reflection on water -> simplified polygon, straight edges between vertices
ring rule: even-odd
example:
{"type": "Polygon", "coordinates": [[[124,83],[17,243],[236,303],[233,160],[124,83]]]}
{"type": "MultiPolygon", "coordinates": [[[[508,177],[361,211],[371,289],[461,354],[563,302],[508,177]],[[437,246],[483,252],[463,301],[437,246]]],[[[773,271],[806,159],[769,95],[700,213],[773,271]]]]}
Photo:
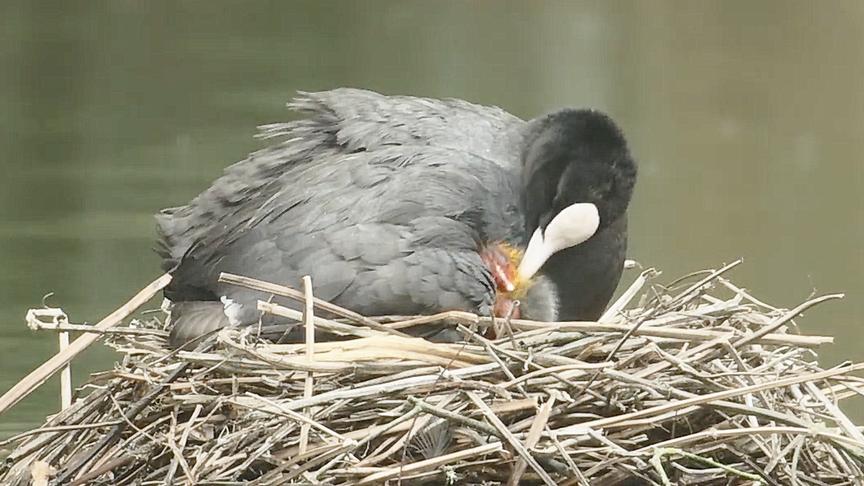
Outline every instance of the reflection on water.
{"type": "MultiPolygon", "coordinates": [[[[864,2],[683,2],[509,3],[377,3],[375,11],[361,4],[311,2],[252,6],[119,1],[108,4],[4,4],[0,9],[0,156],[3,172],[0,182],[0,390],[5,390],[57,348],[52,338],[32,335],[23,324],[24,312],[50,290],[75,321],[96,321],[157,275],[151,212],[186,201],[220,173],[221,168],[256,147],[253,126],[286,118],[283,104],[296,89],[315,90],[347,85],[394,93],[457,97],[501,106],[526,118],[562,105],[593,106],[609,111],[625,129],[642,164],[632,218],[632,256],[673,276],[744,256],[746,263],[732,276],[770,302],[790,307],[813,292],[848,291],[848,300],[812,311],[800,322],[805,332],[836,334],[839,343],[822,351],[825,362],[864,358],[860,347],[864,258],[864,165],[861,161],[864,123],[864,2]]],[[[0,436],[39,422],[57,407],[56,386],[48,385],[3,417],[0,436]]],[[[74,366],[77,384],[90,372],[110,365],[111,352],[95,348],[74,366]]]]}

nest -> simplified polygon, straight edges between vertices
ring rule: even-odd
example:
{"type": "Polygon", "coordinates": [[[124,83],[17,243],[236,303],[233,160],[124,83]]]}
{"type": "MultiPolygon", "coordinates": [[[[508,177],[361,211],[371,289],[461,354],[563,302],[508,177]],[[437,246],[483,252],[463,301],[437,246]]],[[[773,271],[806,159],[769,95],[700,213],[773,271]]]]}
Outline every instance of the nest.
{"type": "Polygon", "coordinates": [[[837,406],[838,400],[864,392],[860,379],[852,375],[861,365],[819,368],[813,348],[832,339],[795,333],[793,319],[810,306],[838,296],[819,297],[787,311],[763,303],[722,277],[733,264],[716,271],[700,272],[665,286],[653,283],[654,271],[645,271],[598,322],[544,323],[513,319],[496,321],[457,311],[431,317],[370,319],[313,298],[305,292],[225,274],[224,281],[304,301],[303,312],[260,301],[262,311],[306,322],[307,342],[283,345],[260,337],[281,329],[224,329],[200,342],[194,350],[167,350],[164,327],[158,315],[132,321],[137,325],[101,331],[122,357],[115,369],[94,375],[71,406],[49,419],[44,426],[4,441],[14,448],[0,469],[3,484],[53,483],[98,484],[511,484],[635,485],[640,484],[860,484],[864,467],[864,435],[837,406]],[[464,343],[434,343],[404,334],[412,327],[432,323],[451,326],[461,332],[464,343]],[[341,341],[314,342],[313,328],[343,336],[341,341]],[[501,338],[488,340],[490,325],[501,338]]]}

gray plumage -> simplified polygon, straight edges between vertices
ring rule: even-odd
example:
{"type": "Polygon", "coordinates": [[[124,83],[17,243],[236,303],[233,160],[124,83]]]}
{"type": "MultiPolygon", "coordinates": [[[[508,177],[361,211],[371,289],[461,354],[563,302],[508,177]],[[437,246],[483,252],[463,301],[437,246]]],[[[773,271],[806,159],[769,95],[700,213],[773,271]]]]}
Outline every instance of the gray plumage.
{"type": "MultiPolygon", "coordinates": [[[[317,93],[302,93],[288,106],[306,116],[301,120],[262,127],[261,137],[276,143],[227,168],[224,175],[187,205],[164,210],[157,215],[160,254],[164,268],[175,276],[165,293],[173,301],[215,301],[208,308],[218,311],[222,295],[244,307],[240,315],[245,324],[259,319],[254,302],[265,295],[216,282],[220,272],[231,272],[297,287],[302,276],[311,275],[316,296],[367,315],[428,313],[452,308],[489,314],[495,298],[495,283],[477,251],[485,243],[503,241],[522,247],[528,242],[522,206],[522,147],[533,126],[495,107],[478,106],[464,101],[388,96],[353,88],[317,93]]],[[[176,313],[172,340],[176,343],[226,324],[223,318],[207,321],[205,312],[190,313],[184,325],[181,305],[176,313]]],[[[554,317],[544,306],[537,304],[537,316],[554,317]]],[[[553,285],[548,285],[547,303],[556,302],[553,285]]]]}

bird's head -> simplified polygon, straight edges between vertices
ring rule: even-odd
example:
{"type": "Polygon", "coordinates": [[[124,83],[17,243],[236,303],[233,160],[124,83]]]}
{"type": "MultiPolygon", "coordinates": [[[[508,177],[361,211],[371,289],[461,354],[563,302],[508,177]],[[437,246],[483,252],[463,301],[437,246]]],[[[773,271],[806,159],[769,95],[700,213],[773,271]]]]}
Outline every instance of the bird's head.
{"type": "Polygon", "coordinates": [[[532,121],[523,151],[523,202],[526,233],[531,236],[518,268],[517,279],[531,279],[550,257],[559,251],[579,244],[587,240],[601,228],[615,221],[625,213],[631,197],[636,178],[636,165],[630,154],[622,132],[608,116],[598,111],[566,109],[532,121]]]}
{"type": "Polygon", "coordinates": [[[518,307],[512,308],[515,302],[525,296],[528,289],[534,283],[532,278],[522,278],[519,273],[518,268],[519,263],[522,259],[523,251],[504,242],[497,242],[486,246],[479,251],[481,258],[491,273],[495,286],[496,297],[493,312],[498,317],[509,317],[520,318],[518,307]]]}

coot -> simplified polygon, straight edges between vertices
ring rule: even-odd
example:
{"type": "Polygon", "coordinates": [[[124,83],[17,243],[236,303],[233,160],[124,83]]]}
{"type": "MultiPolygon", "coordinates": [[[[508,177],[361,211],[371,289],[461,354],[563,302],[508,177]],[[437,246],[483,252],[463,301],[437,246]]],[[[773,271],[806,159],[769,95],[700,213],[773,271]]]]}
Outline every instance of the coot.
{"type": "Polygon", "coordinates": [[[298,121],[263,126],[261,136],[276,142],[228,168],[222,176],[187,205],[166,209],[157,214],[161,265],[175,277],[164,293],[173,302],[171,343],[176,346],[218,327],[259,322],[256,301],[267,296],[218,282],[219,272],[230,272],[297,287],[302,275],[311,275],[316,296],[366,315],[419,314],[450,310],[501,314],[502,304],[520,297],[522,317],[544,320],[596,319],[603,312],[621,276],[627,243],[626,213],[636,178],[636,166],[620,129],[609,117],[595,110],[564,109],[526,122],[502,110],[461,101],[384,95],[369,91],[343,88],[324,92],[299,94],[289,106],[306,116],[298,121]]]}

